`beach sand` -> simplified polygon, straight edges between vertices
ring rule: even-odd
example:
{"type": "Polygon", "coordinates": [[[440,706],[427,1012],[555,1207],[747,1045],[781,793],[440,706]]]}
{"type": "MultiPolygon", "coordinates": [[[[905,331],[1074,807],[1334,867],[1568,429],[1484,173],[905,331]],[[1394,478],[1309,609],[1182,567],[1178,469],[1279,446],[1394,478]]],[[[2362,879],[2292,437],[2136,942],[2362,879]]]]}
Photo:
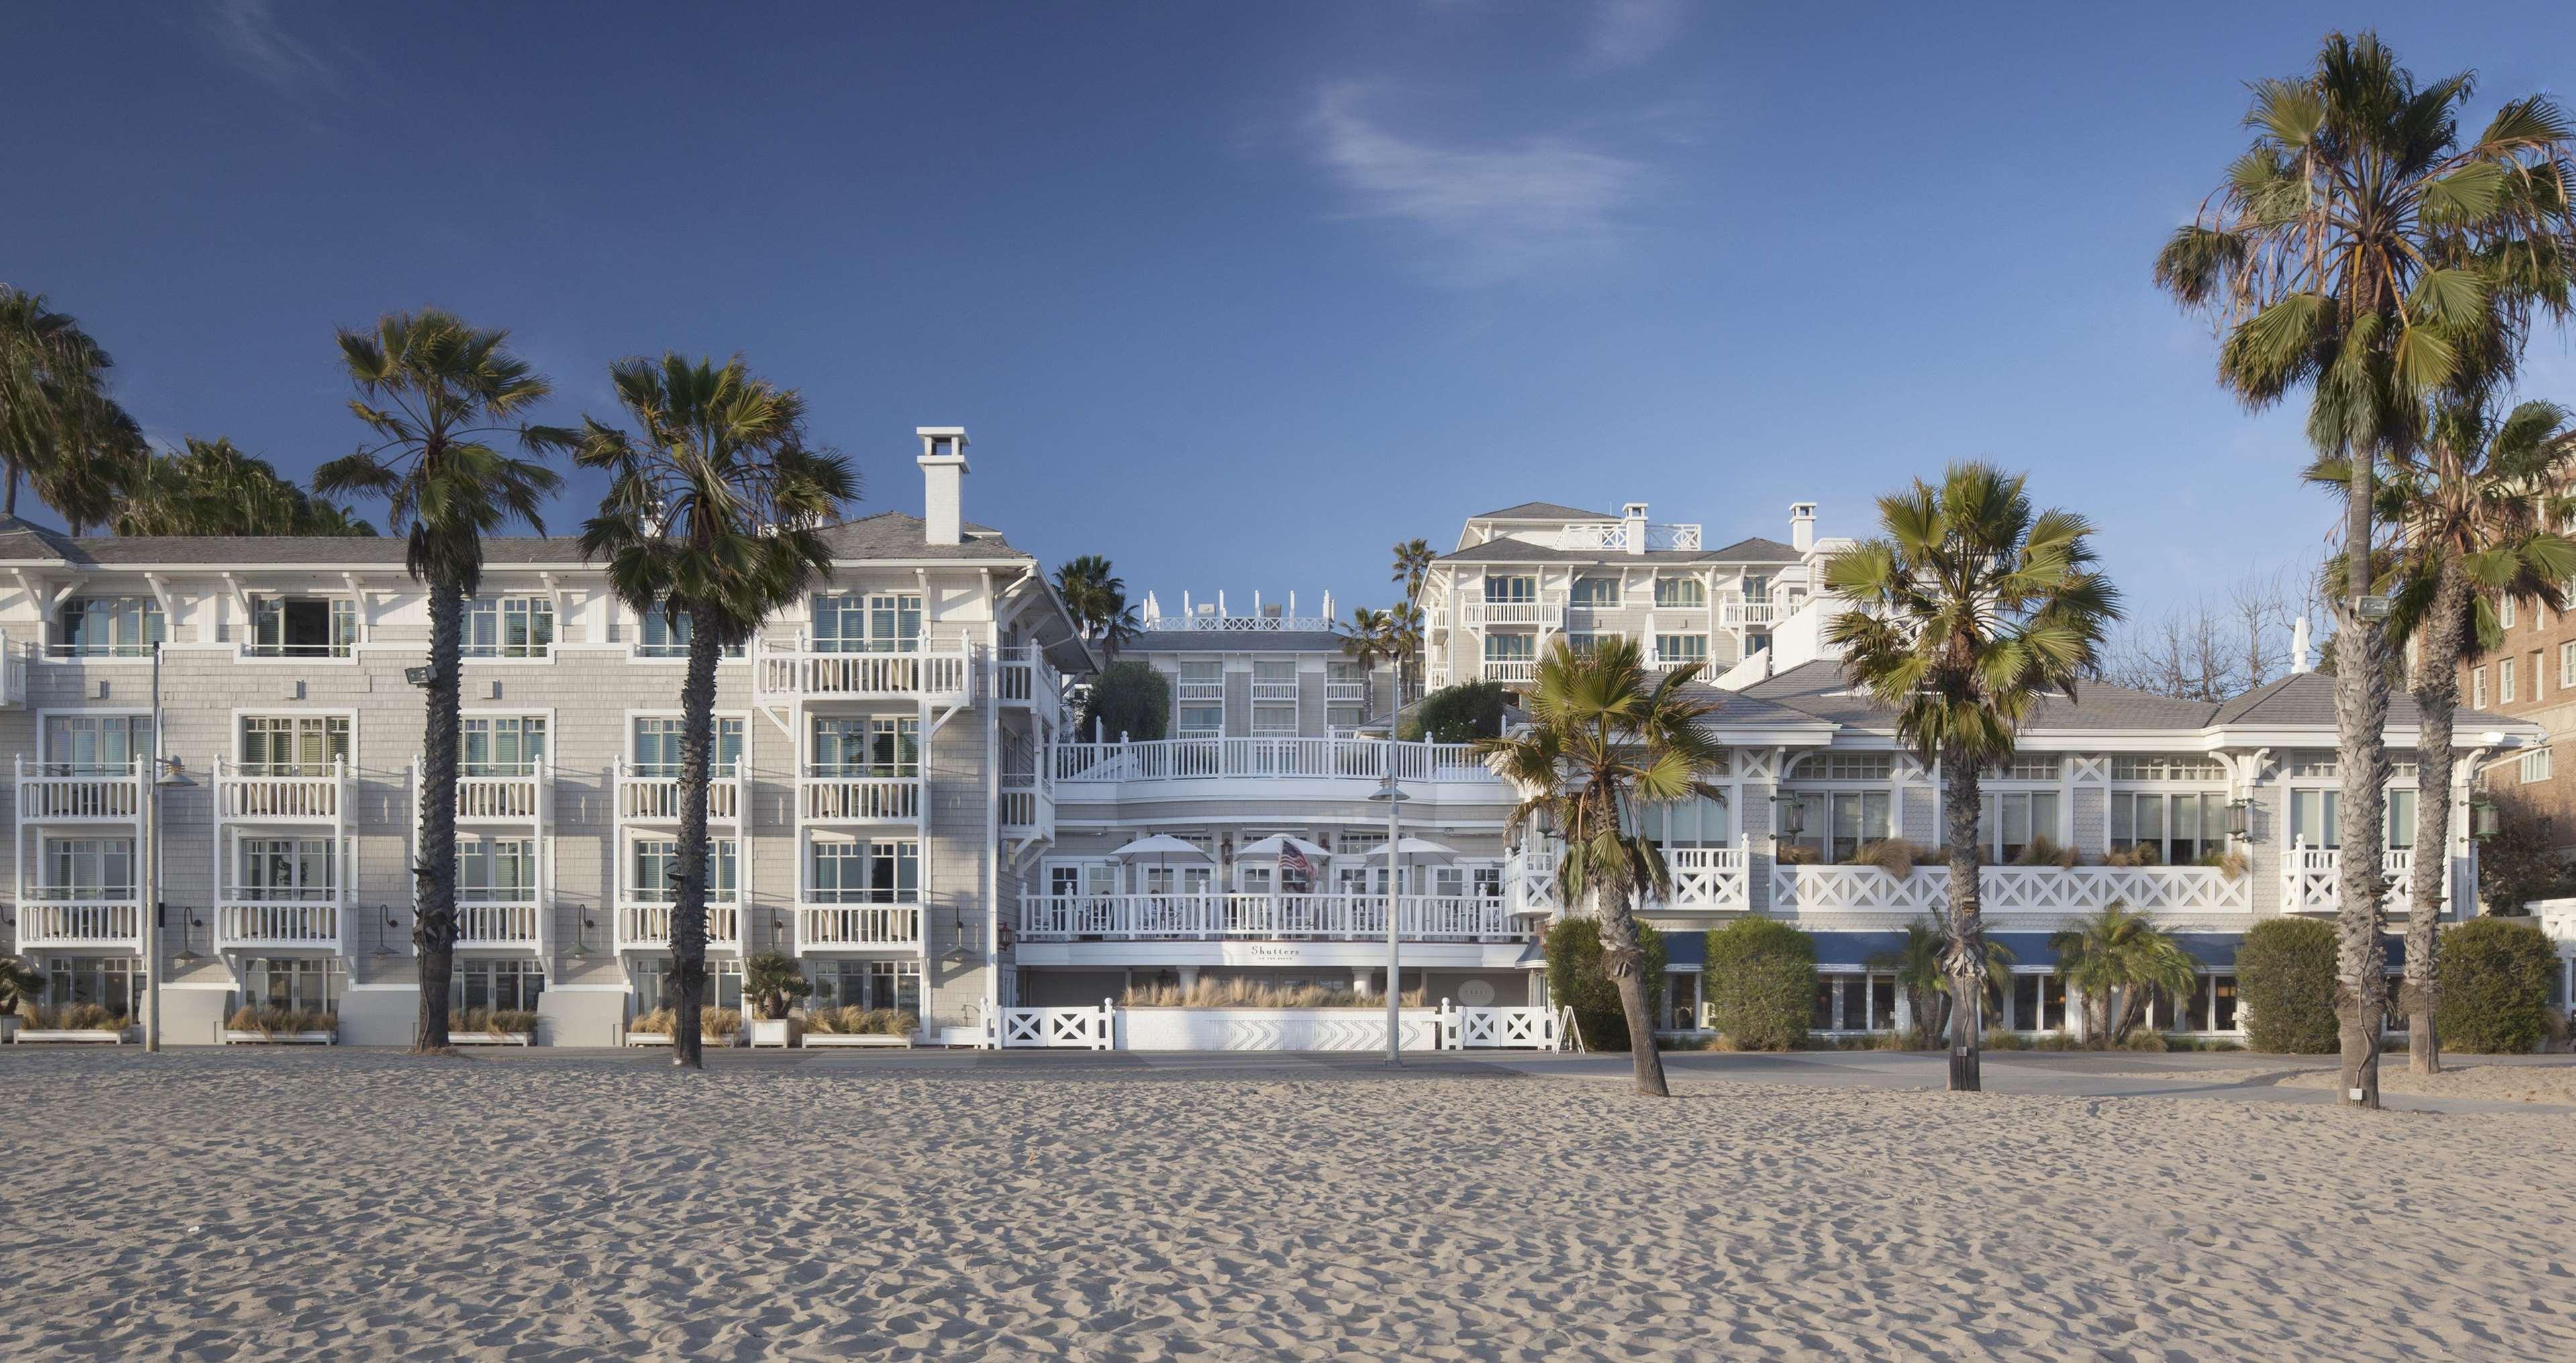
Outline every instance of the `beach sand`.
{"type": "MultiPolygon", "coordinates": [[[[2424,1077],[2410,1072],[2404,1052],[2383,1054],[2380,1081],[2382,1093],[2576,1106],[2576,1065],[2496,1063],[2485,1057],[2463,1053],[2444,1054],[2442,1073],[2424,1077]]],[[[2340,1072],[2333,1057],[2279,1057],[2281,1068],[2262,1071],[2261,1080],[2289,1088],[2332,1090],[2340,1085],[2340,1072]]],[[[2244,1070],[2226,1071],[2175,1071],[2160,1073],[2154,1077],[2202,1082],[2244,1082],[2251,1076],[2244,1070]]]]}
{"type": "Polygon", "coordinates": [[[1291,1063],[1259,1072],[1110,1065],[874,1065],[857,1059],[718,1056],[707,1075],[676,1075],[652,1058],[567,1055],[430,1061],[373,1053],[36,1054],[0,1056],[13,1100],[0,1241],[14,1281],[0,1323],[0,1356],[576,1358],[580,1357],[1617,1358],[1748,1357],[2533,1358],[2576,1351],[2576,1126],[2562,1114],[2358,1114],[2322,1106],[1710,1086],[1658,1103],[1609,1085],[1473,1071],[1399,1076],[1291,1063]]]}

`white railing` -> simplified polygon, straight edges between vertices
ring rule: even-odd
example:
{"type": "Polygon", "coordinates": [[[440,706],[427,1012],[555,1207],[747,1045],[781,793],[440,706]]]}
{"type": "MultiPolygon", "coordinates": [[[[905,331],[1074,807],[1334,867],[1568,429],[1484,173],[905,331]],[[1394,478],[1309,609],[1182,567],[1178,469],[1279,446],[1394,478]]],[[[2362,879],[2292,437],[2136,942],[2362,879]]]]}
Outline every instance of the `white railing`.
{"type": "MultiPolygon", "coordinates": [[[[1080,938],[1384,940],[1388,900],[1382,895],[1277,895],[1209,892],[1182,894],[1125,894],[1022,897],[1019,932],[1023,940],[1060,941],[1080,938]]],[[[1398,897],[1398,936],[1408,940],[1509,940],[1527,936],[1528,928],[1514,920],[1501,900],[1481,897],[1406,895],[1398,897]]]]}
{"type": "Polygon", "coordinates": [[[1055,747],[1055,779],[1062,784],[1226,778],[1262,778],[1383,780],[1391,762],[1398,781],[1498,781],[1470,744],[1409,743],[1353,738],[1208,738],[1060,744],[1055,747]]]}
{"type": "Polygon", "coordinates": [[[460,775],[457,781],[456,817],[461,820],[534,821],[542,808],[542,769],[525,774],[497,775],[460,775]]]}
{"type": "Polygon", "coordinates": [[[1325,699],[1328,704],[1365,704],[1368,700],[1368,683],[1364,681],[1329,681],[1325,682],[1325,699]]]}
{"type": "Polygon", "coordinates": [[[326,771],[282,773],[218,759],[215,765],[218,816],[227,821],[337,822],[349,776],[344,759],[334,758],[326,771]]]}
{"type": "Polygon", "coordinates": [[[1203,632],[1214,633],[1335,632],[1341,623],[1329,617],[1292,615],[1284,613],[1235,616],[1210,610],[1204,613],[1194,612],[1160,616],[1142,621],[1140,629],[1146,632],[1203,632]]]}
{"type": "MultiPolygon", "coordinates": [[[[1606,549],[1625,551],[1631,546],[1627,522],[1601,522],[1569,525],[1556,532],[1552,546],[1566,550],[1606,549]]],[[[1697,524],[1650,523],[1645,526],[1645,550],[1697,551],[1702,545],[1702,527],[1697,524]]]]}
{"type": "Polygon", "coordinates": [[[1508,683],[1534,683],[1540,663],[1535,659],[1499,659],[1487,658],[1480,660],[1480,677],[1484,680],[1508,683]]]}
{"type": "MultiPolygon", "coordinates": [[[[667,949],[670,943],[672,910],[669,904],[631,904],[620,909],[616,919],[616,945],[618,949],[667,949]]],[[[737,904],[710,903],[706,910],[707,939],[711,946],[739,948],[741,911],[737,904]]]]}
{"type": "Polygon", "coordinates": [[[1439,1014],[1441,1050],[1514,1049],[1555,1051],[1563,1048],[1558,1015],[1546,1007],[1460,1007],[1443,998],[1439,1014]]]}
{"type": "Polygon", "coordinates": [[[1729,596],[1721,601],[1720,622],[1727,627],[1768,626],[1776,623],[1782,615],[1778,603],[1768,599],[1748,599],[1741,596],[1729,596]]]}
{"type": "Polygon", "coordinates": [[[540,932],[541,909],[536,903],[462,903],[457,906],[458,946],[537,948],[541,943],[540,932]]]}
{"type": "MultiPolygon", "coordinates": [[[[676,822],[680,816],[680,779],[676,776],[640,772],[620,760],[615,766],[616,817],[627,822],[676,822]]],[[[743,779],[738,770],[733,774],[713,774],[708,789],[708,817],[711,822],[736,823],[740,818],[743,779]]]]}
{"type": "MultiPolygon", "coordinates": [[[[2299,846],[2289,850],[2282,863],[2281,911],[2296,913],[2336,913],[2340,900],[2340,850],[2299,846]]],[[[2413,849],[2391,849],[2383,851],[2382,871],[2387,883],[2382,905],[2390,912],[2405,912],[2411,901],[2413,849]]],[[[2442,886],[2444,902],[2448,903],[2450,888],[2447,875],[2442,886]]]]}
{"type": "Polygon", "coordinates": [[[1043,706],[1061,705],[1064,679],[1046,658],[1042,649],[1035,645],[1019,645],[1001,649],[999,656],[996,683],[1000,700],[1010,703],[1025,703],[1043,706]]]}
{"type": "Polygon", "coordinates": [[[339,941],[339,912],[337,904],[322,902],[230,902],[217,905],[216,944],[218,951],[241,948],[331,946],[339,941]]]}
{"type": "Polygon", "coordinates": [[[5,632],[0,632],[0,707],[21,708],[28,702],[31,649],[24,644],[12,645],[5,632]]]}
{"type": "Polygon", "coordinates": [[[149,758],[138,758],[129,766],[102,768],[66,768],[56,763],[31,767],[23,755],[16,759],[18,819],[25,821],[97,822],[130,822],[140,818],[143,767],[149,758]]]}
{"type": "Polygon", "coordinates": [[[1005,1048],[1054,1048],[1105,1051],[1113,1049],[1115,1033],[1115,1004],[1105,999],[1099,1007],[1009,1008],[1000,1010],[998,1036],[987,1033],[994,1043],[1005,1048]]]}
{"type": "Polygon", "coordinates": [[[130,898],[123,901],[79,897],[48,887],[30,887],[22,897],[17,910],[17,947],[22,949],[139,945],[141,934],[139,904],[130,898]]]}
{"type": "Polygon", "coordinates": [[[800,696],[833,699],[875,699],[962,698],[969,693],[973,672],[971,653],[961,644],[942,649],[927,647],[911,652],[862,652],[814,651],[801,635],[793,652],[754,647],[755,696],[800,696]]]}
{"type": "Polygon", "coordinates": [[[1741,912],[1750,909],[1749,884],[1745,851],[1739,847],[1681,847],[1664,849],[1664,856],[1673,880],[1673,891],[1670,902],[1659,906],[1668,910],[1741,912]]]}
{"type": "MultiPolygon", "coordinates": [[[[1988,915],[2077,916],[2096,912],[2115,902],[2142,913],[2243,915],[2252,909],[2250,877],[2230,877],[2224,868],[2199,866],[2113,867],[1988,866],[1980,869],[1981,906],[1988,915]]],[[[1945,866],[1922,866],[1901,877],[1874,866],[1797,865],[1773,868],[1771,910],[1775,913],[1939,914],[1947,909],[1949,874],[1945,866]]]]}
{"type": "Polygon", "coordinates": [[[1464,621],[1468,626],[1533,625],[1555,628],[1563,626],[1566,602],[1559,598],[1530,601],[1470,600],[1464,603],[1464,621]]]}
{"type": "Polygon", "coordinates": [[[798,942],[801,949],[860,947],[920,947],[922,939],[922,907],[918,904],[799,904],[797,908],[798,942]]]}
{"type": "Polygon", "coordinates": [[[799,816],[808,821],[892,822],[917,821],[921,810],[922,782],[920,777],[853,777],[809,775],[799,778],[799,816]]]}

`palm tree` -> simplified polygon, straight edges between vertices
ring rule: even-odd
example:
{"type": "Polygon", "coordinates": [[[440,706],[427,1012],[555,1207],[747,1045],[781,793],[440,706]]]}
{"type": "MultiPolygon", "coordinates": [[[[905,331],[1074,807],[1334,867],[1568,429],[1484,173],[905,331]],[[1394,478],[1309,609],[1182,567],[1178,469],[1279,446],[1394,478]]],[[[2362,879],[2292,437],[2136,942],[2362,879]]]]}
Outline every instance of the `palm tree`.
{"type": "MultiPolygon", "coordinates": [[[[1947,927],[1940,919],[1927,915],[1908,924],[1903,942],[1893,949],[1872,955],[1865,963],[1868,970],[1893,974],[1905,995],[1913,1029],[1917,1035],[1939,1037],[1949,1031],[1952,999],[1948,966],[1950,940],[1947,927]]],[[[1996,938],[1984,938],[1985,971],[1989,1008],[2000,1004],[2003,983],[2016,960],[2015,953],[1996,938]]]]}
{"type": "Polygon", "coordinates": [[[1603,969],[1618,991],[1626,1016],[1639,1093],[1660,1097],[1669,1095],[1655,1043],[1634,908],[1640,898],[1671,893],[1671,874],[1660,847],[1638,829],[1641,806],[1722,797],[1707,778],[1722,770],[1727,756],[1700,725],[1718,706],[1686,689],[1700,668],[1695,663],[1655,676],[1645,667],[1636,642],[1622,636],[1579,656],[1561,639],[1541,661],[1535,685],[1523,701],[1532,722],[1518,735],[1479,740],[1476,750],[1513,786],[1519,799],[1507,823],[1507,838],[1542,820],[1564,840],[1554,882],[1560,904],[1579,905],[1599,922],[1603,969]]]}
{"type": "Polygon", "coordinates": [[[1405,601],[1418,602],[1431,564],[1436,556],[1427,540],[1416,537],[1393,546],[1393,580],[1405,584],[1405,601]]]}
{"type": "Polygon", "coordinates": [[[1405,652],[1397,659],[1400,687],[1413,688],[1418,696],[1416,671],[1419,665],[1425,618],[1421,603],[1422,590],[1435,555],[1427,539],[1415,538],[1393,546],[1393,580],[1404,583],[1404,601],[1393,610],[1401,627],[1405,652]]]}
{"type": "Polygon", "coordinates": [[[37,1004],[48,984],[45,973],[24,959],[13,955],[0,955],[0,1017],[16,1016],[25,1006],[37,1004]]]}
{"type": "Polygon", "coordinates": [[[2158,990],[2175,999],[2189,996],[2197,975],[2195,964],[2174,938],[2151,920],[2114,901],[2094,915],[2054,933],[2048,941],[2067,986],[2081,992],[2087,1036],[2104,1045],[2119,1047],[2145,1018],[2148,1002],[2158,990]]]}
{"type": "Polygon", "coordinates": [[[43,296],[0,285],[0,467],[5,467],[5,494],[0,494],[0,514],[15,517],[22,482],[63,516],[74,533],[105,520],[141,467],[146,448],[139,427],[108,394],[106,372],[114,362],[70,315],[54,311],[43,296]]]}
{"type": "Polygon", "coordinates": [[[141,479],[107,521],[114,534],[129,536],[234,536],[271,535],[374,536],[375,527],[334,502],[312,495],[278,475],[272,464],[243,452],[228,439],[207,440],[186,436],[184,453],[151,456],[141,479]]]}
{"type": "MultiPolygon", "coordinates": [[[[2464,72],[2421,85],[2373,33],[2328,35],[2310,73],[2256,82],[2246,122],[2257,135],[2192,223],[2177,230],[2157,256],[2155,281],[2187,307],[2209,313],[2223,331],[2219,380],[2251,409],[2267,408],[2303,385],[2311,391],[2307,436],[2322,455],[2350,462],[2343,521],[2345,591],[2332,601],[2339,644],[2372,664],[2336,668],[2342,818],[2347,827],[2377,828],[2382,818],[2388,683],[2381,626],[2362,612],[2374,578],[2373,489],[2380,460],[2405,461],[2421,436],[2424,399],[2445,389],[2491,383],[2512,373],[2536,310],[2564,318],[2576,293],[2576,216],[2571,216],[2570,125],[2545,97],[2510,99],[2465,146],[2458,119],[2474,81],[2464,72]]],[[[2363,1107],[2378,1107],[2377,1032],[2385,1003],[2380,867],[2373,857],[2340,860],[2339,968],[2344,1091],[2363,1107]]]]}
{"type": "MultiPolygon", "coordinates": [[[[1391,612],[1354,606],[1349,621],[1341,628],[1343,652],[1356,664],[1365,679],[1381,665],[1393,665],[1399,668],[1399,680],[1394,700],[1394,712],[1400,714],[1404,704],[1400,678],[1400,667],[1404,657],[1403,632],[1391,612]]],[[[1389,737],[1396,736],[1391,715],[1389,737]]]]}
{"type": "MultiPolygon", "coordinates": [[[[2443,403],[2432,415],[2425,440],[2385,473],[2379,489],[2377,515],[2401,532],[2390,570],[2397,581],[2388,629],[2392,639],[2414,639],[2418,653],[2410,685],[2420,713],[2416,817],[2402,1005],[2409,1019],[2410,1068],[2419,1073],[2440,1072],[2436,1029],[2438,922],[2447,878],[2453,731],[2461,656],[2504,642],[2495,603],[2511,599],[2564,611],[2563,584],[2576,576],[2576,544],[2559,531],[2576,513],[2565,483],[2576,460],[2576,419],[2556,404],[2530,400],[2501,413],[2497,404],[2471,400],[2443,403]]],[[[2319,476],[2338,481],[2348,471],[2328,465],[2319,476]]]]}
{"type": "Polygon", "coordinates": [[[316,470],[313,486],[319,495],[366,495],[386,498],[392,529],[407,536],[406,566],[429,589],[430,631],[420,823],[422,860],[414,869],[418,898],[413,932],[421,986],[415,1052],[448,1052],[449,994],[456,937],[456,790],[459,756],[462,620],[466,601],[480,585],[484,537],[517,522],[543,533],[540,503],[560,486],[561,478],[541,458],[576,444],[574,431],[524,422],[524,415],[551,392],[549,383],[507,349],[507,331],[475,329],[442,310],[382,316],[372,332],[343,329],[336,334],[344,365],[359,394],[349,408],[372,431],[372,441],[316,470]],[[495,441],[516,445],[528,458],[505,453],[495,441]]]}
{"type": "MultiPolygon", "coordinates": [[[[2074,693],[2077,683],[2097,669],[2106,629],[2119,618],[2118,592],[2096,571],[2088,520],[2064,510],[2034,511],[2022,478],[1976,462],[1950,465],[1939,487],[1918,480],[1910,491],[1879,498],[1882,535],[1836,554],[1826,565],[1826,586],[1855,606],[1827,621],[1825,640],[1841,648],[1847,675],[1894,715],[1897,734],[1928,762],[1939,761],[1949,863],[1949,970],[1954,998],[1982,996],[1985,973],[1978,862],[1981,770],[2012,755],[2017,727],[2044,692],[2074,693]]],[[[1981,1088],[1978,1026],[1969,1010],[1953,1010],[1949,1087],[1967,1092],[1981,1088]]]]}
{"type": "Polygon", "coordinates": [[[1104,556],[1086,553],[1059,566],[1056,578],[1057,591],[1085,639],[1101,644],[1104,658],[1114,658],[1118,650],[1133,640],[1141,629],[1137,614],[1127,601],[1122,579],[1115,575],[1110,561],[1104,556]]]}
{"type": "Polygon", "coordinates": [[[743,645],[771,614],[795,601],[831,571],[832,549],[815,527],[837,519],[857,491],[857,480],[843,456],[808,446],[801,394],[751,375],[739,356],[720,366],[672,353],[659,362],[633,357],[612,366],[611,379],[636,435],[587,417],[577,455],[580,464],[610,471],[612,487],[580,538],[585,559],[607,559],[611,590],[636,612],[659,611],[675,626],[687,622],[675,880],[670,935],[676,988],[673,1064],[702,1067],[700,1014],[705,987],[709,783],[714,755],[716,670],[723,651],[743,645]]]}

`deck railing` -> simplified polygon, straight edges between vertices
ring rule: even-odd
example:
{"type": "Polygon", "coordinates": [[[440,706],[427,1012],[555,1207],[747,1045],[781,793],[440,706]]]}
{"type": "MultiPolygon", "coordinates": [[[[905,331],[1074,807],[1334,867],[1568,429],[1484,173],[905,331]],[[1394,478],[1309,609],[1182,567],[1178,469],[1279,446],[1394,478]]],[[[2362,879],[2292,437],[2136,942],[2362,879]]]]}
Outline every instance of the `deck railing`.
{"type": "MultiPolygon", "coordinates": [[[[2340,850],[2296,846],[2285,855],[2282,865],[2281,910],[2292,913],[2335,913],[2340,902],[2340,850]]],[[[2414,854],[2412,849],[2385,849],[2381,866],[2387,885],[2383,904],[2388,911],[2404,913],[2410,902],[2414,854]]],[[[2442,891],[2447,904],[2450,891],[2446,876],[2442,891]]]]}
{"type": "Polygon", "coordinates": [[[329,902],[230,902],[218,904],[216,914],[216,945],[218,950],[264,947],[334,946],[339,940],[339,906],[329,902]]]}
{"type": "Polygon", "coordinates": [[[1560,629],[1564,623],[1566,604],[1562,597],[1528,601],[1503,601],[1472,599],[1463,603],[1464,622],[1471,627],[1532,625],[1560,629]]]}
{"type": "Polygon", "coordinates": [[[215,767],[219,817],[229,821],[336,822],[350,775],[344,758],[334,758],[324,769],[309,769],[301,764],[239,764],[218,758],[215,767]]]}
{"type": "Polygon", "coordinates": [[[834,822],[906,822],[920,817],[923,781],[919,776],[891,777],[808,775],[799,778],[799,814],[803,820],[834,822]]]}
{"type": "Polygon", "coordinates": [[[1765,598],[1747,598],[1740,596],[1730,596],[1721,600],[1720,617],[1721,624],[1728,627],[1765,626],[1776,624],[1781,617],[1780,607],[1775,601],[1765,598]]]}
{"type": "MultiPolygon", "coordinates": [[[[616,946],[620,949],[667,949],[670,944],[672,908],[667,904],[631,904],[620,909],[617,916],[616,946]]],[[[710,903],[707,907],[707,939],[711,946],[739,948],[741,914],[738,904],[710,903]]]]}
{"type": "MultiPolygon", "coordinates": [[[[633,768],[620,760],[614,767],[617,817],[628,822],[676,822],[680,816],[681,785],[678,776],[655,768],[633,768]]],[[[742,778],[738,767],[733,773],[719,771],[711,777],[708,790],[708,818],[713,822],[738,823],[742,802],[742,778]]]]}
{"type": "Polygon", "coordinates": [[[962,641],[937,646],[925,641],[921,647],[907,652],[871,652],[818,649],[801,636],[792,651],[755,643],[753,654],[756,697],[843,699],[961,699],[969,694],[973,676],[972,653],[962,641]]]}
{"type": "Polygon", "coordinates": [[[128,822],[140,819],[143,772],[148,757],[113,765],[31,764],[22,755],[16,759],[17,809],[20,821],[89,822],[128,822]]]}
{"type": "MultiPolygon", "coordinates": [[[[1979,871],[1984,912],[1996,915],[2066,916],[2093,913],[2116,901],[2140,913],[2240,915],[2252,912],[2250,877],[2229,875],[2224,867],[2192,866],[2145,867],[1988,866],[1979,871]]],[[[1903,877],[1874,866],[1791,865],[1773,868],[1771,912],[1783,914],[1811,913],[1934,914],[1947,908],[1948,870],[1938,866],[1918,867],[1903,877]]]]}
{"type": "Polygon", "coordinates": [[[1482,679],[1495,682],[1527,684],[1535,681],[1539,664],[1537,658],[1519,659],[1506,659],[1486,658],[1480,660],[1479,673],[1482,679]]]}
{"type": "Polygon", "coordinates": [[[542,908],[533,902],[510,903],[464,903],[457,906],[459,945],[481,947],[539,947],[542,908]]]}
{"type": "Polygon", "coordinates": [[[25,891],[17,908],[17,946],[21,949],[100,947],[128,947],[140,944],[140,906],[128,890],[123,899],[38,886],[25,891]]]}
{"type": "Polygon", "coordinates": [[[918,948],[922,940],[922,907],[917,903],[848,903],[830,904],[804,903],[797,907],[798,942],[800,949],[831,948],[918,948]]]}
{"type": "MultiPolygon", "coordinates": [[[[1383,940],[1387,927],[1388,900],[1384,895],[1283,895],[1209,892],[1205,893],[1023,896],[1018,931],[1022,940],[1061,941],[1081,938],[1214,940],[1239,939],[1383,940]]],[[[1397,932],[1401,939],[1424,941],[1518,940],[1528,934],[1527,924],[1514,919],[1500,898],[1408,895],[1397,897],[1397,932]]]]}
{"type": "Polygon", "coordinates": [[[1254,778],[1383,780],[1391,762],[1398,781],[1497,781],[1470,744],[1410,743],[1351,738],[1201,738],[1121,742],[1058,744],[1055,750],[1055,778],[1060,784],[1228,778],[1254,778]]]}

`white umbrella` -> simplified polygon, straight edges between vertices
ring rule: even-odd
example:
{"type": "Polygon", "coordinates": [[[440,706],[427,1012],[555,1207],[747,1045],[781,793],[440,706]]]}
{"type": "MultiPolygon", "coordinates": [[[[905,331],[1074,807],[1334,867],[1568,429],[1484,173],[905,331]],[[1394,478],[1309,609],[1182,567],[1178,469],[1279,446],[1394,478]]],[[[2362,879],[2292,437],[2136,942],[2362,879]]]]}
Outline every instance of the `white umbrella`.
{"type": "MultiPolygon", "coordinates": [[[[1459,854],[1454,849],[1430,840],[1411,836],[1404,836],[1394,846],[1395,853],[1405,856],[1433,856],[1454,857],[1459,854]]],[[[1367,854],[1368,858],[1384,858],[1388,849],[1383,843],[1379,848],[1367,854]]]]}
{"type": "Polygon", "coordinates": [[[1208,854],[1196,845],[1168,834],[1157,834],[1138,839],[1116,849],[1110,853],[1112,857],[1125,860],[1151,856],[1162,857],[1181,855],[1209,859],[1208,854]]]}
{"type": "Polygon", "coordinates": [[[1245,845],[1238,849],[1237,855],[1243,857],[1280,857],[1292,850],[1310,859],[1330,857],[1329,849],[1293,835],[1275,834],[1245,845]]]}

